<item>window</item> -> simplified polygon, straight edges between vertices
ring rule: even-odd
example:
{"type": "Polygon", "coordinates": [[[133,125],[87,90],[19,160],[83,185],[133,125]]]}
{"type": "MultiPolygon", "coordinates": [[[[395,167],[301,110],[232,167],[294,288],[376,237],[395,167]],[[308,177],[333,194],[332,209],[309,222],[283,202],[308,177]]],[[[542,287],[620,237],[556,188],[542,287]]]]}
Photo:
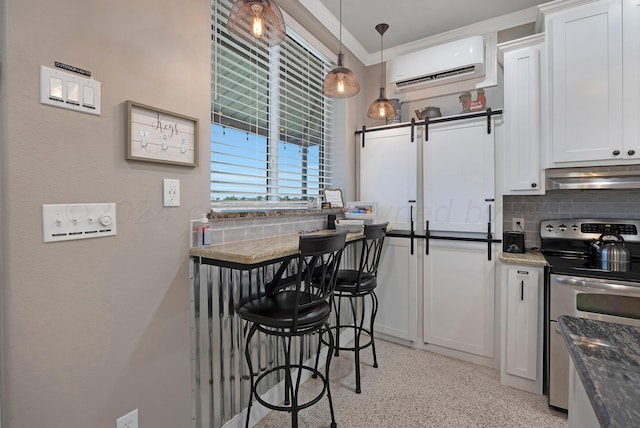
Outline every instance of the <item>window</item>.
{"type": "Polygon", "coordinates": [[[321,92],[324,76],[333,65],[308,43],[288,28],[286,40],[276,47],[268,48],[238,41],[226,32],[227,16],[233,0],[212,0],[213,13],[212,54],[211,180],[211,200],[214,205],[238,202],[244,205],[259,203],[298,205],[319,197],[323,189],[331,187],[331,147],[330,143],[331,103],[321,92]]]}

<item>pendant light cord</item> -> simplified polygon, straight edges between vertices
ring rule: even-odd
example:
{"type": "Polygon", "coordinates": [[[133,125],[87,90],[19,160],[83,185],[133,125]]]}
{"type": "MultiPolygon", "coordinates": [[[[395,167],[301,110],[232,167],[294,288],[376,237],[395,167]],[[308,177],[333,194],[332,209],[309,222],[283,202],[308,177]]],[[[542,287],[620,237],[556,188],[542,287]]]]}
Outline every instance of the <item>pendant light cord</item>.
{"type": "Polygon", "coordinates": [[[339,14],[340,18],[339,23],[339,41],[340,45],[339,49],[339,53],[342,54],[342,0],[340,0],[339,9],[340,7],[339,14]]]}
{"type": "Polygon", "coordinates": [[[381,62],[380,60],[381,68],[381,88],[385,87],[384,86],[384,79],[383,72],[384,74],[383,65],[383,32],[379,33],[381,34],[381,62]]]}

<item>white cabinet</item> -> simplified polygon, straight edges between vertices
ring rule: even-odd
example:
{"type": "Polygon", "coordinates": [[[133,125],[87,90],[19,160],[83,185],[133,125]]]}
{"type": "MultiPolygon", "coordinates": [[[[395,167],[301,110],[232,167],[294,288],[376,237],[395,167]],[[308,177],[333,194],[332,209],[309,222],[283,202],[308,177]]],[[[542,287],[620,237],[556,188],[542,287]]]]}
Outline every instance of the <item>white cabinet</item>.
{"type": "Polygon", "coordinates": [[[623,65],[624,69],[623,80],[624,97],[623,102],[623,137],[625,156],[637,158],[640,153],[640,0],[624,0],[623,5],[623,65]]]}
{"type": "Polygon", "coordinates": [[[377,202],[377,207],[380,220],[390,221],[390,228],[410,230],[412,213],[415,219],[415,203],[417,196],[417,137],[412,142],[410,126],[401,128],[377,130],[362,136],[365,140],[364,147],[360,147],[360,200],[377,202]]]}
{"type": "Polygon", "coordinates": [[[502,324],[501,333],[501,380],[504,384],[538,394],[542,394],[542,325],[543,267],[508,265],[502,265],[501,274],[501,320],[502,324]]]}
{"type": "MultiPolygon", "coordinates": [[[[360,200],[377,202],[379,221],[389,221],[391,229],[410,230],[412,217],[416,217],[417,177],[417,138],[411,139],[411,127],[378,130],[366,133],[364,147],[360,147],[360,200]]],[[[385,241],[379,269],[378,287],[376,291],[379,303],[375,327],[376,331],[398,338],[415,341],[417,336],[417,287],[418,279],[417,252],[415,248],[412,252],[410,239],[387,237],[385,241]]]]}
{"type": "Polygon", "coordinates": [[[425,256],[424,277],[424,339],[427,343],[484,357],[494,357],[494,262],[488,260],[487,245],[475,242],[465,242],[430,240],[429,247],[429,255],[425,256]]]}
{"type": "MultiPolygon", "coordinates": [[[[493,221],[492,208],[495,194],[494,177],[494,132],[487,133],[487,117],[430,125],[428,139],[424,144],[423,169],[424,218],[429,222],[429,231],[448,231],[486,233],[488,222],[493,221]]],[[[492,131],[496,127],[491,119],[492,131]]]]}
{"type": "Polygon", "coordinates": [[[549,127],[549,166],[584,166],[640,163],[640,151],[638,147],[638,59],[640,55],[638,27],[638,1],[624,0],[601,0],[589,2],[575,1],[554,2],[544,7],[548,57],[549,101],[548,115],[549,127]]]}
{"type": "Polygon", "coordinates": [[[594,410],[583,384],[572,360],[569,362],[569,393],[568,416],[568,428],[599,428],[601,425],[594,410]]]}
{"type": "Polygon", "coordinates": [[[378,332],[386,334],[394,337],[411,341],[415,341],[417,336],[417,294],[418,272],[416,249],[411,255],[410,240],[403,238],[386,237],[378,273],[378,285],[376,292],[379,303],[378,311],[374,328],[378,332]]]}
{"type": "Polygon", "coordinates": [[[544,186],[543,171],[541,167],[541,112],[540,108],[541,86],[541,53],[544,42],[544,34],[538,34],[499,45],[503,57],[504,77],[504,119],[505,123],[504,166],[504,194],[544,194],[544,186]]]}

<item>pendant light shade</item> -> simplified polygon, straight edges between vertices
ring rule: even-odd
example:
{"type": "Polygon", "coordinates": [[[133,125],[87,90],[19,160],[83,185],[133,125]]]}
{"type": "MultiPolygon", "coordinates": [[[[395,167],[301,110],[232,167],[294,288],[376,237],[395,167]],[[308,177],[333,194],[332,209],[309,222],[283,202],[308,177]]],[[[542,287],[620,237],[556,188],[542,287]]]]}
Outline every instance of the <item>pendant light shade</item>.
{"type": "Polygon", "coordinates": [[[394,104],[389,101],[385,96],[383,52],[383,36],[389,27],[389,25],[385,23],[379,23],[375,28],[381,37],[381,58],[380,62],[381,66],[381,78],[380,97],[375,100],[370,106],[367,113],[367,116],[372,119],[392,119],[397,113],[394,104]]]}
{"type": "Polygon", "coordinates": [[[333,98],[344,98],[353,96],[359,93],[360,89],[360,85],[357,75],[352,71],[344,66],[343,62],[342,43],[341,39],[342,33],[342,0],[340,0],[340,28],[339,32],[340,46],[337,62],[337,66],[326,75],[323,84],[322,92],[325,96],[333,98]]]}
{"type": "Polygon", "coordinates": [[[396,116],[396,112],[394,104],[389,100],[385,97],[384,88],[380,88],[380,97],[373,101],[369,107],[367,114],[368,117],[374,119],[390,119],[396,116]]]}
{"type": "Polygon", "coordinates": [[[244,41],[251,43],[256,42],[271,46],[277,45],[283,41],[286,35],[286,28],[283,16],[281,11],[275,2],[270,0],[236,0],[230,10],[227,24],[227,28],[231,34],[244,41]]]}

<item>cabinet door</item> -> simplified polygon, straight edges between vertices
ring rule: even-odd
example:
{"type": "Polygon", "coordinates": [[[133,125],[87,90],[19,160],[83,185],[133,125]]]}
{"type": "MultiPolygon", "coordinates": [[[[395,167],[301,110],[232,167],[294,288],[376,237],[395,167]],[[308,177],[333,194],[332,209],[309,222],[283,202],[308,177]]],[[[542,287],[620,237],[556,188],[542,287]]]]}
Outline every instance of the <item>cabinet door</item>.
{"type": "Polygon", "coordinates": [[[540,125],[540,45],[525,47],[504,53],[505,117],[506,136],[505,153],[507,193],[515,194],[532,193],[543,193],[543,180],[541,180],[540,125]]]}
{"type": "Polygon", "coordinates": [[[568,416],[568,428],[600,428],[601,425],[591,403],[591,400],[588,395],[572,360],[571,359],[569,371],[569,393],[568,416]]]}
{"type": "Polygon", "coordinates": [[[494,357],[494,262],[487,260],[487,249],[486,244],[477,243],[437,241],[431,240],[429,255],[425,256],[424,281],[424,342],[486,357],[494,357]]]}
{"type": "Polygon", "coordinates": [[[624,140],[624,157],[630,159],[640,159],[640,0],[623,0],[623,19],[624,79],[623,83],[624,91],[624,116],[623,120],[624,140]]]}
{"type": "Polygon", "coordinates": [[[620,0],[602,0],[577,7],[551,16],[548,28],[550,87],[551,104],[550,111],[552,161],[556,163],[601,160],[622,159],[622,17],[620,0]]]}
{"type": "Polygon", "coordinates": [[[378,285],[376,292],[379,302],[379,306],[374,327],[376,331],[399,338],[414,341],[416,340],[417,312],[417,255],[410,252],[410,239],[386,237],[378,273],[378,285]]]}
{"type": "Polygon", "coordinates": [[[487,223],[494,220],[489,218],[494,198],[494,133],[487,133],[487,118],[480,118],[430,125],[428,139],[425,143],[423,159],[424,218],[429,221],[429,229],[433,231],[487,232],[487,223]]]}
{"type": "Polygon", "coordinates": [[[410,229],[411,223],[412,206],[415,210],[415,202],[417,194],[417,143],[411,140],[411,127],[369,132],[365,134],[365,145],[360,150],[360,201],[376,201],[380,220],[389,221],[390,227],[398,229],[410,229]]]}
{"type": "Polygon", "coordinates": [[[537,270],[521,267],[519,268],[509,268],[508,273],[506,296],[507,302],[507,316],[506,323],[507,327],[506,338],[506,369],[507,373],[536,381],[537,375],[538,347],[538,311],[539,279],[537,270]]]}

